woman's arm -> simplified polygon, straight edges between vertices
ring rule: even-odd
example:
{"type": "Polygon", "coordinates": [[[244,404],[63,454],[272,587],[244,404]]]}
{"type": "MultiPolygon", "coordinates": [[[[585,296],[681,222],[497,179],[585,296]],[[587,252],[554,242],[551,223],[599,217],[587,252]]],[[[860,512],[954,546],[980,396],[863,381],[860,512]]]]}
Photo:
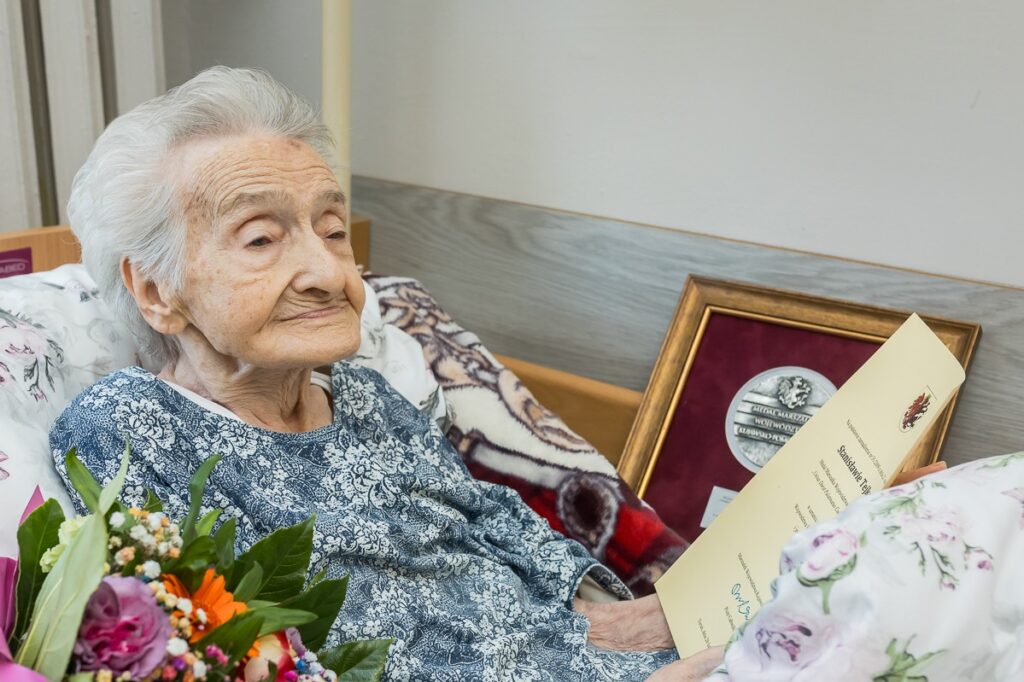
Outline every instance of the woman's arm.
{"type": "Polygon", "coordinates": [[[574,599],[574,609],[590,621],[589,641],[595,645],[605,649],[621,651],[652,651],[671,648],[674,644],[657,594],[633,600],[608,603],[595,603],[574,599]]]}

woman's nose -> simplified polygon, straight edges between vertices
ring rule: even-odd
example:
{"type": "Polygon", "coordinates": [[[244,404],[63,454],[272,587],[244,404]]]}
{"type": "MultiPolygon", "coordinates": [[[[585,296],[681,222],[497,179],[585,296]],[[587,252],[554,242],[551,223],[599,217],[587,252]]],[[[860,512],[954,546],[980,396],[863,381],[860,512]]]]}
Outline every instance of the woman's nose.
{"type": "Polygon", "coordinates": [[[313,289],[318,289],[329,294],[336,294],[343,290],[345,281],[343,261],[329,246],[323,239],[312,230],[304,231],[304,233],[293,253],[293,263],[295,268],[294,287],[297,291],[307,291],[313,289]]]}

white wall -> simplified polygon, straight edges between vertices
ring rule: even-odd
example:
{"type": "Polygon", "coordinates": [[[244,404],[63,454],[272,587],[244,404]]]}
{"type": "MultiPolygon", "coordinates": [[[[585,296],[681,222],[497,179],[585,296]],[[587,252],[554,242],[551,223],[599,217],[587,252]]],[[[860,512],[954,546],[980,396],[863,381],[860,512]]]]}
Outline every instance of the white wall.
{"type": "Polygon", "coordinates": [[[168,87],[179,85],[204,68],[219,64],[236,67],[254,67],[266,69],[280,81],[308,100],[319,105],[321,85],[321,0],[162,0],[163,38],[165,49],[164,61],[168,87]]]}
{"type": "Polygon", "coordinates": [[[517,2],[357,0],[353,8],[353,170],[356,174],[970,278],[1024,286],[1024,269],[1017,265],[1024,247],[1024,64],[1024,4],[1014,0],[910,0],[737,2],[578,0],[517,2]]]}
{"type": "Polygon", "coordinates": [[[29,86],[26,69],[25,42],[21,28],[23,20],[20,3],[9,2],[0,5],[0,91],[3,95],[0,99],[0,149],[4,150],[0,155],[0,232],[18,230],[39,225],[41,221],[40,202],[29,86]]]}

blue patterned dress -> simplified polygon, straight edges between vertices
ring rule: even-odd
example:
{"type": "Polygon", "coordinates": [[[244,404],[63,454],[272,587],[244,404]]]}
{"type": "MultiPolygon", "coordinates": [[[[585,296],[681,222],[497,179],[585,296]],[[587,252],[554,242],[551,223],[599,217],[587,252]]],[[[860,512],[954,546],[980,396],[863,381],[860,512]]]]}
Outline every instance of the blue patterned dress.
{"type": "Polygon", "coordinates": [[[114,476],[123,447],[122,434],[131,434],[133,454],[124,495],[129,503],[142,504],[147,486],[157,492],[172,516],[185,516],[188,480],[201,461],[216,452],[225,458],[214,470],[203,501],[205,510],[216,507],[237,518],[240,550],[277,528],[317,515],[311,571],[326,568],[329,577],[351,576],[347,599],[328,644],[354,638],[393,637],[385,678],[397,680],[641,680],[676,657],[674,651],[626,653],[606,652],[587,643],[588,621],[570,608],[580,580],[588,573],[609,590],[627,597],[626,588],[579,544],[556,533],[509,488],[474,480],[434,421],[417,410],[374,371],[340,362],[333,367],[332,386],[335,403],[333,423],[309,432],[280,434],[211,412],[138,366],[119,370],[77,396],[51,431],[51,448],[64,481],[63,453],[73,444],[87,467],[105,482],[114,476]]]}

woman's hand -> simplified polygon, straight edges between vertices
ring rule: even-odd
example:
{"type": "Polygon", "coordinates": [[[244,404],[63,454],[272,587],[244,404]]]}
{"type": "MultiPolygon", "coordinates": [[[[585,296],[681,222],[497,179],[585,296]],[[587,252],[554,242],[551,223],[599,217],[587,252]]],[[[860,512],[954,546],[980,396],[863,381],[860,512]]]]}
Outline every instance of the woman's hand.
{"type": "MultiPolygon", "coordinates": [[[[652,651],[671,648],[674,644],[657,595],[652,595],[635,600],[610,603],[594,603],[577,599],[573,602],[575,610],[585,616],[590,622],[588,640],[596,646],[606,649],[620,651],[652,651]]],[[[723,649],[713,648],[660,669],[649,680],[656,681],[701,679],[721,662],[723,649]]],[[[900,485],[947,468],[945,462],[937,462],[931,465],[898,475],[892,485],[900,485]]]]}
{"type": "Polygon", "coordinates": [[[891,487],[900,485],[911,482],[926,475],[938,472],[947,469],[946,463],[942,461],[938,461],[928,466],[899,474],[894,479],[891,487]]]}
{"type": "Polygon", "coordinates": [[[573,602],[575,610],[585,616],[590,622],[588,640],[596,646],[606,649],[620,651],[652,651],[671,648],[674,644],[657,595],[650,595],[636,600],[607,603],[594,603],[577,599],[573,602]]]}
{"type": "Polygon", "coordinates": [[[725,648],[720,646],[707,649],[688,658],[670,664],[656,671],[648,678],[648,682],[697,682],[702,680],[716,668],[722,662],[725,648]]]}

